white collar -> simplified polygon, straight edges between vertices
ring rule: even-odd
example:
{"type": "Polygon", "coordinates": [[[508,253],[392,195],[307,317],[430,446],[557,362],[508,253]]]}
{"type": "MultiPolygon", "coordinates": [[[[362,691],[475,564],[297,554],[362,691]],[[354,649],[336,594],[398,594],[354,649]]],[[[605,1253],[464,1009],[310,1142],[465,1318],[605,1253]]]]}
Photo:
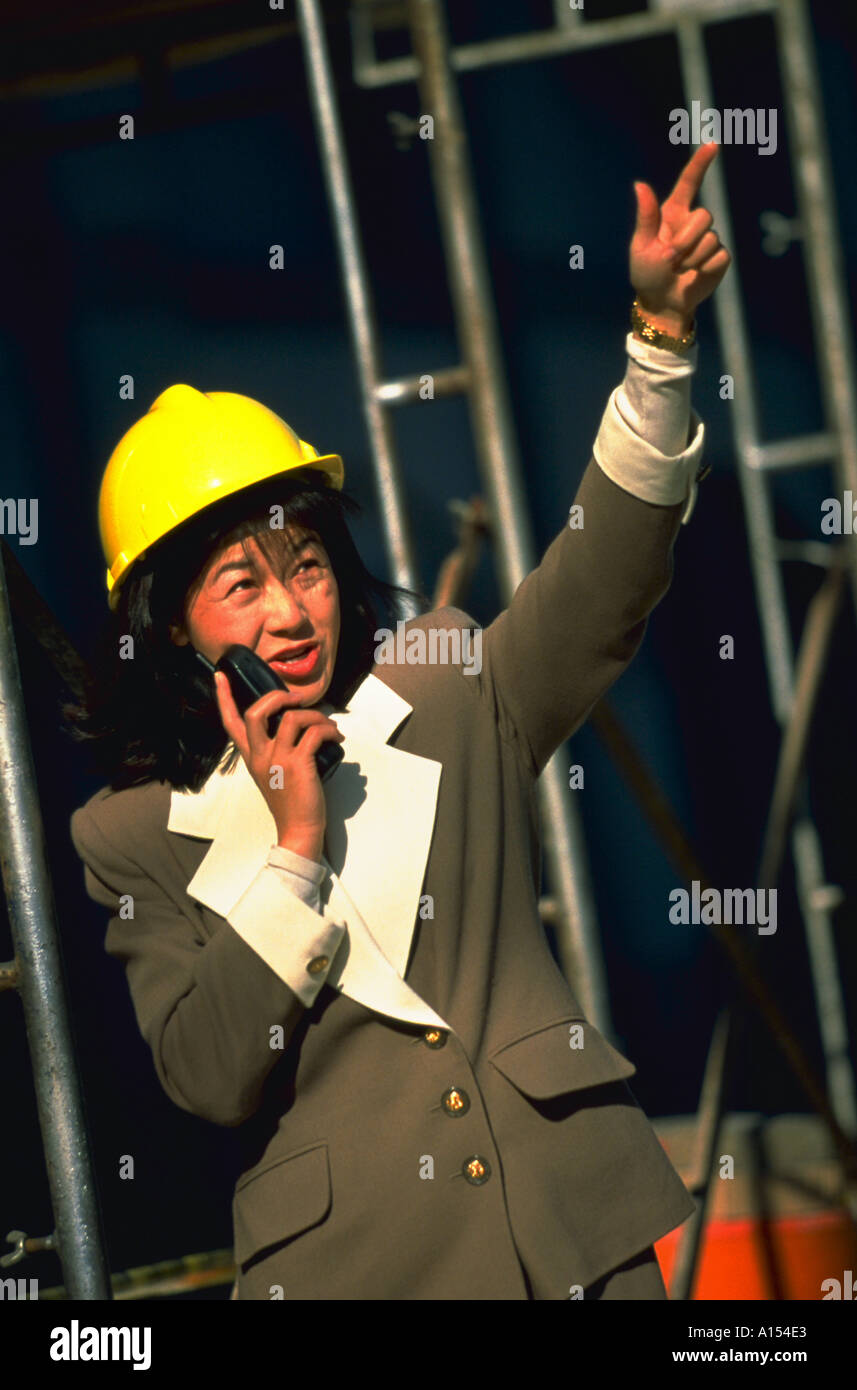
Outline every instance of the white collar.
{"type": "MultiPolygon", "coordinates": [[[[345,994],[382,1013],[416,1022],[449,1027],[404,981],[433,831],[442,764],[389,746],[388,740],[412,711],[412,706],[375,675],[366,676],[343,711],[327,708],[344,735],[342,763],[324,787],[328,813],[327,858],[322,859],[329,872],[327,911],[348,927],[348,950],[340,949],[328,979],[345,994]]],[[[168,830],[213,841],[187,888],[189,894],[225,918],[262,868],[276,836],[275,820],[241,757],[230,774],[223,771],[229,750],[199,792],[172,791],[168,830]]]]}

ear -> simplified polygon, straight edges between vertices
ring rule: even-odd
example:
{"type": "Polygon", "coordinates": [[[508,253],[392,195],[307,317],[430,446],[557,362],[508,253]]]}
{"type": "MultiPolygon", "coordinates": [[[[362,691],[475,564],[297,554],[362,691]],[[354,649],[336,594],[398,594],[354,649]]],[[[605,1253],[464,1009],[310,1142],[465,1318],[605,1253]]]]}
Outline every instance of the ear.
{"type": "Polygon", "coordinates": [[[179,624],[170,624],[168,628],[170,639],[176,646],[183,646],[188,644],[189,639],[183,626],[179,624]]]}

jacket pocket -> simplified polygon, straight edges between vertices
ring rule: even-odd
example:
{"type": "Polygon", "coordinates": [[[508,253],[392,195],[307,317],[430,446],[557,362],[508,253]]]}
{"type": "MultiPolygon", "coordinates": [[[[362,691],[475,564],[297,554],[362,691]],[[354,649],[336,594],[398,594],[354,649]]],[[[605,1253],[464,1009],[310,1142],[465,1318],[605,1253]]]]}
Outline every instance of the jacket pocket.
{"type": "Polygon", "coordinates": [[[613,1047],[592,1024],[580,1016],[572,1016],[548,1025],[498,1049],[489,1059],[494,1067],[528,1098],[545,1100],[570,1092],[626,1079],[636,1073],[636,1066],[613,1047]]]}
{"type": "Polygon", "coordinates": [[[321,1142],[272,1159],[242,1176],[237,1182],[232,1204],[235,1262],[240,1266],[269,1246],[279,1245],[320,1223],[330,1211],[332,1196],[327,1142],[321,1142]]]}

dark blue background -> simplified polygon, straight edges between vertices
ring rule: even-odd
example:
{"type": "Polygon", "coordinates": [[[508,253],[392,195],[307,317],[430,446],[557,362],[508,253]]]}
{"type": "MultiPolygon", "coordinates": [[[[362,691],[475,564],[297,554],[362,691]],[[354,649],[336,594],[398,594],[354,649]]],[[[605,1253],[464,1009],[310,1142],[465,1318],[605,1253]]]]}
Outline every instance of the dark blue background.
{"type": "MultiPolygon", "coordinates": [[[[369,568],[386,570],[339,275],[298,40],[290,37],[176,74],[177,113],[152,105],[136,83],[57,96],[21,95],[5,104],[4,323],[0,339],[3,496],[39,497],[38,545],[9,544],[80,650],[89,657],[107,608],[95,510],[100,475],[117,440],[170,383],[241,392],[267,403],[320,450],[344,455],[348,487],[366,507],[354,533],[369,568]],[[121,113],[137,120],[133,143],[115,136],[121,113]],[[268,269],[270,244],[285,246],[285,271],[268,269]],[[118,379],[134,376],[136,400],[118,400],[118,379]]],[[[661,39],[467,74],[460,81],[527,488],[540,553],[564,522],[610,391],[623,376],[634,179],[644,178],[664,197],[689,151],[668,143],[669,109],[683,102],[673,41],[661,39]],[[585,269],[568,269],[569,244],[584,245],[585,269]]],[[[609,697],[660,782],[716,884],[752,884],[779,737],[770,708],[741,505],[711,306],[700,313],[700,364],[692,398],[706,425],[711,476],[677,545],[675,584],[652,618],[643,649],[609,697]],[[735,661],[718,659],[720,634],[735,636],[735,661]]],[[[67,818],[97,787],[56,727],[60,688],[42,656],[21,631],[21,657],[79,1055],[113,1269],[230,1244],[229,1199],[236,1161],[235,1136],[179,1111],[161,1091],[135,1022],[122,970],[102,952],[106,914],[86,898],[67,818]],[[120,1154],[136,1157],[134,1189],[117,1178],[120,1154]]],[[[587,780],[578,797],[586,831],[618,1041],[638,1066],[633,1090],[651,1117],[695,1109],[710,1033],[729,975],[705,928],[670,925],[667,893],[681,882],[590,727],[571,744],[587,780]]],[[[795,215],[786,133],[768,19],[714,25],[708,35],[717,106],[779,107],[777,154],[734,146],[721,151],[733,205],[736,257],[747,298],[766,440],[822,427],[800,246],[775,259],[762,254],[758,215],[768,208],[795,215]]],[[[330,37],[388,375],[431,371],[458,360],[424,141],[398,151],[386,113],[421,111],[413,85],[368,92],[352,85],[345,26],[335,21],[330,37]]],[[[822,832],[828,878],[846,889],[835,927],[854,1029],[853,715],[855,695],[854,624],[849,610],[840,618],[810,751],[812,806],[822,832]]],[[[480,491],[465,403],[419,403],[393,415],[424,585],[429,589],[454,536],[446,503],[480,491]]],[[[845,4],[812,3],[851,308],[855,300],[855,44],[845,4]]],[[[38,1235],[52,1225],[18,1000],[0,1012],[8,1110],[19,1138],[4,1146],[4,1221],[38,1235]]],[[[781,883],[778,934],[748,942],[817,1069],[822,1063],[802,929],[788,869],[781,883]]],[[[727,1107],[775,1113],[809,1107],[767,1034],[751,1022],[730,1085],[727,1107]]],[[[455,1],[451,27],[457,43],[547,23],[549,0],[455,1]]],[[[819,538],[819,501],[835,491],[826,468],[776,482],[777,527],[784,536],[819,538]]],[[[820,575],[802,562],[784,570],[795,635],[820,575]]],[[[467,606],[485,624],[499,608],[487,552],[467,606]]],[[[588,1],[588,16],[635,8],[588,1]]],[[[407,51],[407,41],[390,34],[389,52],[407,51]]],[[[247,28],[258,23],[259,7],[247,6],[247,28]]]]}

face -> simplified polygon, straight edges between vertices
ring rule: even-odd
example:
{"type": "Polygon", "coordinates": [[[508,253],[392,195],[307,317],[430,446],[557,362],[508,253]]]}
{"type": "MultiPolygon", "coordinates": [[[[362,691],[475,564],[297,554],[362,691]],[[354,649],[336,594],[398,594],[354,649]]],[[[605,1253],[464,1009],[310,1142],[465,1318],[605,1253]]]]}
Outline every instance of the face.
{"type": "Polygon", "coordinates": [[[185,607],[183,624],[170,627],[171,640],[180,646],[189,643],[214,663],[236,642],[247,646],[274,669],[289,689],[302,692],[301,706],[310,707],[322,700],[333,676],[340,630],[339,592],[329,558],[321,542],[305,532],[291,532],[298,546],[288,554],[282,573],[273,571],[253,537],[244,543],[253,563],[249,562],[239,542],[212,558],[195,593],[185,607]]]}

